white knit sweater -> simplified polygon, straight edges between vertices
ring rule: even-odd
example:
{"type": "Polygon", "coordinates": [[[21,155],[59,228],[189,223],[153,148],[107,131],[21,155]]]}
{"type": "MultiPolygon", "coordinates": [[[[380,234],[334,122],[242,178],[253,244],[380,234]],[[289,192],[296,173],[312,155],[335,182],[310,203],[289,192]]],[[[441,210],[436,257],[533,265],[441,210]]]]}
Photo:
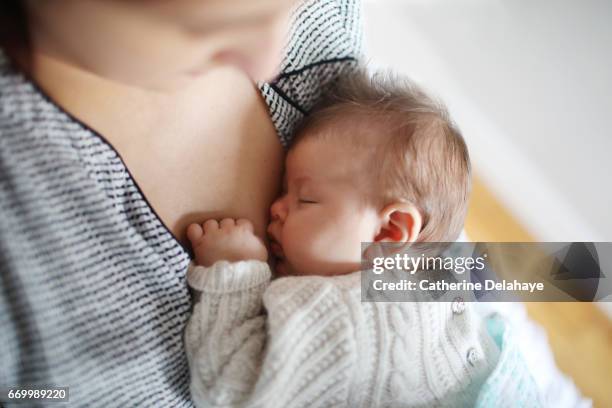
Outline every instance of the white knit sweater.
{"type": "Polygon", "coordinates": [[[190,369],[192,398],[197,407],[390,407],[473,406],[480,388],[497,361],[498,349],[468,304],[427,302],[377,303],[361,302],[360,273],[331,277],[312,276],[283,278],[272,281],[268,264],[258,261],[227,262],[221,261],[208,268],[193,265],[188,272],[188,284],[200,294],[186,329],[185,340],[190,369]]]}

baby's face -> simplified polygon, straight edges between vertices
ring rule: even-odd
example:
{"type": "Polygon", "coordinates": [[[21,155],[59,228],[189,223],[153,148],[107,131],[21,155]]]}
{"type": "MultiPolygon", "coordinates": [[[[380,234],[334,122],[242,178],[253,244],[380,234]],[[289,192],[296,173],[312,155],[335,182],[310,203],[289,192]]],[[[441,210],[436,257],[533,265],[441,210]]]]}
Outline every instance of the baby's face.
{"type": "Polygon", "coordinates": [[[362,203],[364,179],[369,176],[362,172],[367,159],[367,152],[351,150],[338,142],[307,139],[301,142],[288,153],[283,194],[271,206],[271,220],[268,230],[271,242],[271,251],[276,259],[276,270],[279,275],[336,275],[360,270],[361,242],[373,241],[380,226],[376,209],[362,203]]]}

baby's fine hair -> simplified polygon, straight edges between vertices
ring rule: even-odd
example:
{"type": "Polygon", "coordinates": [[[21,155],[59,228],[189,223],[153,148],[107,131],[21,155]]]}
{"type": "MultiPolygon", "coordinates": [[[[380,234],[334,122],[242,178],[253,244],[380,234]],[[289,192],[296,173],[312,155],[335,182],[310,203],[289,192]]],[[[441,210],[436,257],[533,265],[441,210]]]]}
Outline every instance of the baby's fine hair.
{"type": "Polygon", "coordinates": [[[381,209],[386,205],[399,201],[412,203],[420,211],[423,221],[422,228],[417,242],[451,242],[457,239],[463,227],[471,184],[469,154],[464,140],[459,130],[450,117],[444,104],[427,94],[411,80],[398,74],[385,71],[370,75],[365,68],[358,68],[342,77],[305,118],[296,131],[294,145],[305,139],[315,138],[329,140],[338,140],[348,148],[372,150],[371,158],[359,176],[365,201],[381,209]]]}

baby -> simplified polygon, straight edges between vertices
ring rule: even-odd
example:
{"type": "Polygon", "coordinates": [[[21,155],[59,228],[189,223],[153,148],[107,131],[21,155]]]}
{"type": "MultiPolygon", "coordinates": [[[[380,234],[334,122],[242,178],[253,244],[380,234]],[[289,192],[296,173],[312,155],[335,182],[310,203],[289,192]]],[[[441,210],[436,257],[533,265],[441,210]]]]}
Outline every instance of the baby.
{"type": "Polygon", "coordinates": [[[272,204],[268,233],[277,276],[283,277],[273,281],[265,246],[254,234],[251,222],[243,219],[210,220],[189,226],[188,235],[194,249],[196,265],[188,271],[188,284],[201,294],[186,328],[185,340],[191,373],[191,393],[196,406],[305,407],[474,406],[480,389],[495,364],[499,351],[467,303],[422,302],[384,303],[361,302],[360,272],[363,242],[390,242],[403,243],[455,241],[461,231],[466,211],[470,180],[470,163],[464,140],[449,118],[446,110],[405,78],[378,75],[371,78],[362,70],[347,76],[299,128],[287,157],[283,194],[272,204]]]}

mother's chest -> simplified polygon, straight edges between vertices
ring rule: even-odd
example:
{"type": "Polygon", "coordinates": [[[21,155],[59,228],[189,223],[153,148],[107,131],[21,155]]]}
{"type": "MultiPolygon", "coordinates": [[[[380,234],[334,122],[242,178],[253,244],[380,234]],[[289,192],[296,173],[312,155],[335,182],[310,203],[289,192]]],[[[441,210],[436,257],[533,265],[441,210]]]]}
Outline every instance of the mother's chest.
{"type": "Polygon", "coordinates": [[[154,118],[147,130],[133,138],[123,137],[115,146],[150,204],[164,223],[180,240],[184,241],[186,227],[193,222],[201,222],[206,218],[243,217],[252,220],[259,235],[264,236],[268,208],[278,191],[284,154],[265,105],[256,88],[249,82],[234,77],[233,86],[207,90],[209,97],[203,100],[195,98],[181,101],[182,106],[176,106],[154,118]]]}

